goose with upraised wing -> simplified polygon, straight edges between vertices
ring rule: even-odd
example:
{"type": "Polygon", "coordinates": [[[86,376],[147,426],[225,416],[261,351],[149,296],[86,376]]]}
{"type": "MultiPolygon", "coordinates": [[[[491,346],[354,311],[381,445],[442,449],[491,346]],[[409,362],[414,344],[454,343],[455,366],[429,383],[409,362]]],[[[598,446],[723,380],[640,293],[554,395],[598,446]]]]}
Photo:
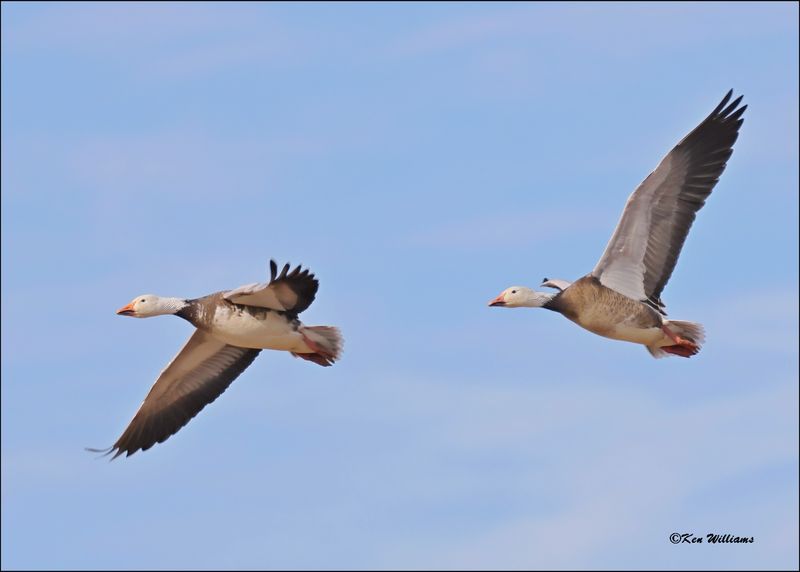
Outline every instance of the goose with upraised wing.
{"type": "Polygon", "coordinates": [[[742,116],[747,106],[740,106],[742,96],[731,102],[732,89],[711,113],[667,154],[656,168],[629,197],[621,218],[599,262],[589,274],[572,283],[558,279],[545,279],[542,286],[554,288],[556,292],[540,292],[524,286],[511,286],[488,303],[494,307],[539,307],[558,312],[587,330],[604,337],[641,344],[656,358],[672,355],[687,357],[697,354],[704,340],[704,327],[698,323],[667,319],[661,295],[672,273],[692,223],[724,171],[743,122],[742,116]]]}

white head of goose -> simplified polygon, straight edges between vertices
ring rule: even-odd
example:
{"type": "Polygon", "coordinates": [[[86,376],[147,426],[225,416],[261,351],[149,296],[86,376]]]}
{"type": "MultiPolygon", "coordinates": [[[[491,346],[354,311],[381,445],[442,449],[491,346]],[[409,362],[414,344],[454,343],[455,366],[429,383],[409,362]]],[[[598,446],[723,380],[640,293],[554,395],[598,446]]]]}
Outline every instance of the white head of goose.
{"type": "Polygon", "coordinates": [[[290,272],[288,263],[278,275],[276,262],[270,261],[270,282],[250,284],[233,290],[219,292],[197,299],[165,298],[150,294],[138,296],[116,312],[121,315],[141,318],[172,314],[189,321],[196,329],[185,345],[158,377],[139,409],[117,442],[109,450],[93,452],[115,453],[113,459],[124,453],[129,456],[139,450],[146,450],[174,434],[207,405],[216,399],[252,362],[262,349],[282,350],[322,366],[329,366],[339,359],[343,340],[338,329],[330,326],[304,326],[297,317],[314,301],[319,281],[308,271],[298,266],[290,272]]]}
{"type": "Polygon", "coordinates": [[[187,301],[179,298],[166,298],[157,296],[153,294],[145,294],[136,298],[117,312],[120,315],[142,318],[160,315],[166,315],[175,314],[186,305],[187,301]]]}
{"type": "Polygon", "coordinates": [[[538,292],[523,286],[512,286],[488,303],[492,307],[541,307],[558,312],[589,331],[605,337],[643,344],[655,358],[673,355],[688,357],[696,354],[704,341],[704,328],[697,323],[667,319],[661,294],[671,275],[687,235],[697,213],[704,204],[725,168],[743,121],[742,116],[747,106],[739,106],[742,96],[730,103],[732,89],[709,116],[673,148],[653,171],[629,197],[621,218],[602,256],[592,272],[573,283],[563,280],[545,278],[542,286],[554,288],[556,292],[538,292]]]}

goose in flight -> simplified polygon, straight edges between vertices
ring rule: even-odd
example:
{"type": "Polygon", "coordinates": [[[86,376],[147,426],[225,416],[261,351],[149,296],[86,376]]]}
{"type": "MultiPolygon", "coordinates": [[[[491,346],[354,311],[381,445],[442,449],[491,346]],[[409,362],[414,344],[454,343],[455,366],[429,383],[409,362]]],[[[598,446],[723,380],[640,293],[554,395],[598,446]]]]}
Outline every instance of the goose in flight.
{"type": "Polygon", "coordinates": [[[604,337],[642,344],[657,358],[673,355],[688,357],[696,354],[704,341],[704,330],[701,324],[667,319],[661,294],[672,273],[687,235],[697,213],[704,204],[725,168],[743,121],[742,116],[747,106],[739,106],[742,96],[730,103],[732,89],[711,113],[667,154],[656,168],[629,197],[621,218],[600,260],[591,272],[573,283],[564,280],[544,279],[542,286],[552,288],[555,292],[539,292],[525,286],[511,286],[488,303],[494,307],[541,307],[558,312],[589,331],[604,337]]]}
{"type": "Polygon", "coordinates": [[[291,271],[288,263],[278,274],[276,262],[270,261],[271,276],[269,283],[256,283],[194,299],[162,297],[149,294],[138,296],[117,311],[118,315],[142,318],[161,315],[176,315],[190,322],[196,329],[184,346],[161,373],[122,435],[109,450],[89,449],[95,452],[115,453],[112,460],[124,453],[129,456],[139,450],[145,450],[168,439],[185,425],[208,404],[214,401],[253,361],[263,349],[281,350],[323,366],[331,366],[340,356],[342,341],[339,329],[329,326],[304,326],[297,317],[314,302],[319,281],[309,271],[298,266],[291,271]]]}

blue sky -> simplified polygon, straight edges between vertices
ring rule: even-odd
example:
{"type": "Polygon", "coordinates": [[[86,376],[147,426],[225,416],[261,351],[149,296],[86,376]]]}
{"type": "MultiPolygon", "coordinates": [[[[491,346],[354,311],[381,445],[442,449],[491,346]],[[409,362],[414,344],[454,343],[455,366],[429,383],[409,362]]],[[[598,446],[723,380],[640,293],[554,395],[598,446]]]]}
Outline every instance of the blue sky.
{"type": "Polygon", "coordinates": [[[2,3],[2,568],[618,568],[627,569],[798,568],[798,9],[795,3],[640,4],[45,4],[2,3]],[[730,164],[693,228],[664,297],[671,317],[705,323],[708,342],[697,358],[654,361],[642,347],[596,337],[549,311],[488,309],[485,303],[510,284],[537,285],[543,276],[576,279],[592,269],[615,226],[627,196],[672,146],[712,110],[730,87],[750,106],[730,164]],[[268,258],[309,265],[322,281],[317,301],[303,316],[307,324],[338,324],[346,337],[344,359],[324,369],[278,352],[264,352],[227,392],[174,437],[149,451],[109,463],[83,451],[84,446],[106,447],[118,437],[161,369],[180,348],[192,327],[172,317],[138,321],[117,317],[113,311],[144,291],[190,298],[265,278],[268,258]],[[728,533],[755,537],[751,545],[672,546],[672,532],[728,533]]]}

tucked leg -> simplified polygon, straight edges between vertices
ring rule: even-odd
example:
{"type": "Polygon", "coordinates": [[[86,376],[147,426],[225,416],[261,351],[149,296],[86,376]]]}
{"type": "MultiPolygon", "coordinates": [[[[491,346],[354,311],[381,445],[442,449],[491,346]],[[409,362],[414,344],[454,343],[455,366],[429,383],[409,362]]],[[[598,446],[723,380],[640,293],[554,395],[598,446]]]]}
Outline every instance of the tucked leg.
{"type": "Polygon", "coordinates": [[[661,330],[676,344],[669,346],[663,346],[659,348],[666,352],[684,357],[689,357],[696,354],[699,350],[698,346],[690,340],[685,339],[674,333],[671,329],[664,325],[661,330]]]}

